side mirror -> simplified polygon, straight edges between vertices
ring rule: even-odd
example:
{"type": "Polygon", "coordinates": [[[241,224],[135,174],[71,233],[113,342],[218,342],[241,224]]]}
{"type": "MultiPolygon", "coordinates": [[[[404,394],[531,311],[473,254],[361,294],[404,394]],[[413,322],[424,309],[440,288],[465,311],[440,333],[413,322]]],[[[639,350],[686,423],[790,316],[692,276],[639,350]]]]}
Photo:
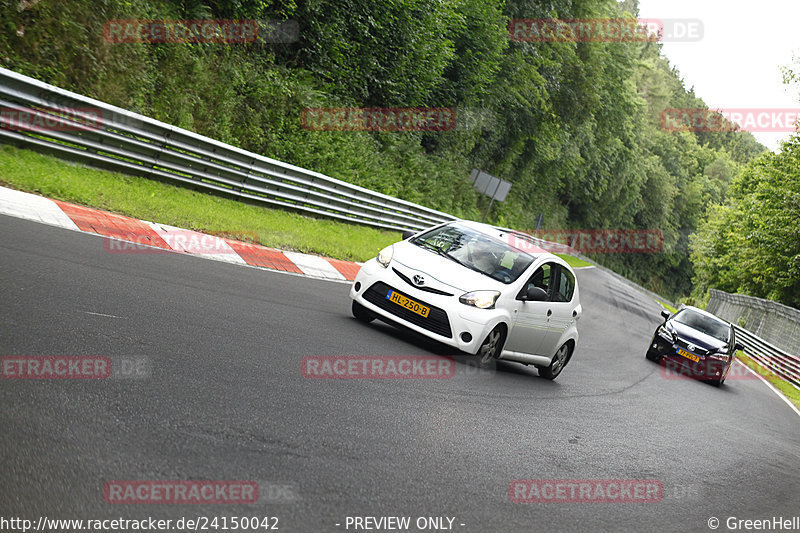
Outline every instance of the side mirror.
{"type": "Polygon", "coordinates": [[[664,318],[665,322],[669,319],[670,315],[670,313],[666,310],[662,310],[660,314],[664,318]]]}
{"type": "Polygon", "coordinates": [[[734,351],[744,351],[744,347],[741,342],[736,342],[734,346],[734,351]]]}
{"type": "Polygon", "coordinates": [[[402,240],[405,240],[413,236],[416,232],[411,230],[407,230],[402,233],[402,240]]]}
{"type": "Polygon", "coordinates": [[[531,287],[523,296],[522,301],[545,301],[547,298],[547,292],[539,287],[531,287]]]}

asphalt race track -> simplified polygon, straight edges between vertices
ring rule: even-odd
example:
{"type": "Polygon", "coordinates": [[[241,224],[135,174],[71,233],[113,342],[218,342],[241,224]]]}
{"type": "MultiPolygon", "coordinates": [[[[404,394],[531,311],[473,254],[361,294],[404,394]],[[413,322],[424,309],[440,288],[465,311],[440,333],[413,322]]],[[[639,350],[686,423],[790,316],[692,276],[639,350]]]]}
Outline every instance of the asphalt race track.
{"type": "Polygon", "coordinates": [[[146,372],[128,379],[82,380],[0,380],[0,516],[30,518],[159,518],[243,516],[278,517],[280,532],[346,531],[347,516],[451,517],[453,530],[466,532],[615,531],[709,531],[708,518],[725,520],[800,516],[800,417],[761,382],[752,378],[729,381],[719,389],[701,382],[667,378],[663,368],[643,358],[661,309],[653,301],[595,268],[577,271],[584,314],[579,324],[580,342],[572,361],[555,383],[538,378],[535,368],[503,362],[478,369],[471,357],[456,355],[456,374],[448,379],[306,379],[301,373],[302,357],[333,355],[448,355],[451,351],[380,322],[365,325],[351,318],[347,284],[322,281],[170,253],[108,254],[101,238],[0,215],[0,355],[98,355],[146,362],[146,372]],[[103,488],[111,480],[254,480],[262,497],[254,504],[111,504],[104,499],[103,488]],[[612,503],[515,503],[509,499],[509,483],[516,480],[660,480],[664,497],[658,502],[612,503]]]}

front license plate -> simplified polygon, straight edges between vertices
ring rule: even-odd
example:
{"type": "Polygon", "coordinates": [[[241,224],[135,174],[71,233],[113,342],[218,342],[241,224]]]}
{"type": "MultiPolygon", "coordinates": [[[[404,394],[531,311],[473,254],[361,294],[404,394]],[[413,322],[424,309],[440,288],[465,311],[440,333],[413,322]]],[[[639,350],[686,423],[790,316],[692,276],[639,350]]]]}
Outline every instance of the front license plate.
{"type": "Polygon", "coordinates": [[[682,349],[678,349],[678,354],[691,360],[695,362],[699,362],[699,357],[688,352],[682,349]]]}
{"type": "Polygon", "coordinates": [[[403,307],[419,315],[427,318],[431,309],[394,291],[388,291],[386,298],[394,303],[403,307]]]}

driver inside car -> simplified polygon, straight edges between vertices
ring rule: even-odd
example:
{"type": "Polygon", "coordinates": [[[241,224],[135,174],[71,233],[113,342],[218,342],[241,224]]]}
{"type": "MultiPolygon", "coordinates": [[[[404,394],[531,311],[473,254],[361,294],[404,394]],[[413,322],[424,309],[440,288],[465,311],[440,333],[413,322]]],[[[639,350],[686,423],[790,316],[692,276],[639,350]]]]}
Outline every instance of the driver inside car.
{"type": "Polygon", "coordinates": [[[482,239],[473,239],[457,249],[450,252],[452,256],[463,262],[467,263],[476,269],[500,281],[511,280],[510,275],[518,254],[510,252],[499,253],[499,249],[490,242],[482,239]]]}
{"type": "Polygon", "coordinates": [[[490,244],[484,240],[478,239],[470,243],[465,247],[466,251],[466,258],[474,267],[483,272],[490,275],[496,271],[498,267],[498,261],[493,252],[490,244]]]}

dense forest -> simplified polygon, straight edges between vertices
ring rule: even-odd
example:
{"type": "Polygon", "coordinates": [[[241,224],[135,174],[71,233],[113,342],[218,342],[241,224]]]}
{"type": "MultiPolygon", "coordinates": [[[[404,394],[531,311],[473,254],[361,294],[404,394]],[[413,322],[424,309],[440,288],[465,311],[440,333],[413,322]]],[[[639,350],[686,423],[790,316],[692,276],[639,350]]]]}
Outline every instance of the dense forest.
{"type": "MultiPolygon", "coordinates": [[[[601,255],[594,258],[669,298],[701,297],[708,287],[747,291],[760,296],[800,298],[797,289],[767,287],[781,271],[780,260],[749,280],[738,274],[742,260],[753,267],[758,250],[741,248],[743,256],[727,255],[724,248],[748,239],[747,231],[764,231],[767,216],[782,216],[779,202],[745,220],[736,211],[761,199],[752,192],[757,181],[766,196],[783,186],[781,168],[798,164],[798,144],[773,157],[747,132],[666,132],[659,124],[663,109],[707,107],[662,55],[659,42],[520,42],[509,37],[509,20],[547,18],[579,19],[638,16],[637,0],[284,0],[275,2],[254,0],[0,0],[4,15],[0,37],[0,61],[7,68],[271,157],[464,217],[481,219],[489,201],[474,191],[469,180],[470,169],[477,167],[513,183],[507,202],[493,205],[488,220],[521,229],[533,229],[541,213],[545,228],[641,228],[662,230],[665,248],[662,253],[601,255]],[[290,21],[296,25],[296,39],[263,39],[245,44],[185,43],[115,43],[103,38],[105,23],[117,19],[202,19],[206,18],[290,21]],[[444,108],[455,110],[457,126],[439,131],[398,132],[318,131],[302,127],[304,109],[342,106],[444,108]],[[720,240],[718,234],[732,235],[732,241],[720,240]]],[[[794,224],[775,229],[768,237],[775,247],[783,245],[794,224]]],[[[795,255],[794,270],[786,274],[796,281],[800,263],[795,255]]]]}

